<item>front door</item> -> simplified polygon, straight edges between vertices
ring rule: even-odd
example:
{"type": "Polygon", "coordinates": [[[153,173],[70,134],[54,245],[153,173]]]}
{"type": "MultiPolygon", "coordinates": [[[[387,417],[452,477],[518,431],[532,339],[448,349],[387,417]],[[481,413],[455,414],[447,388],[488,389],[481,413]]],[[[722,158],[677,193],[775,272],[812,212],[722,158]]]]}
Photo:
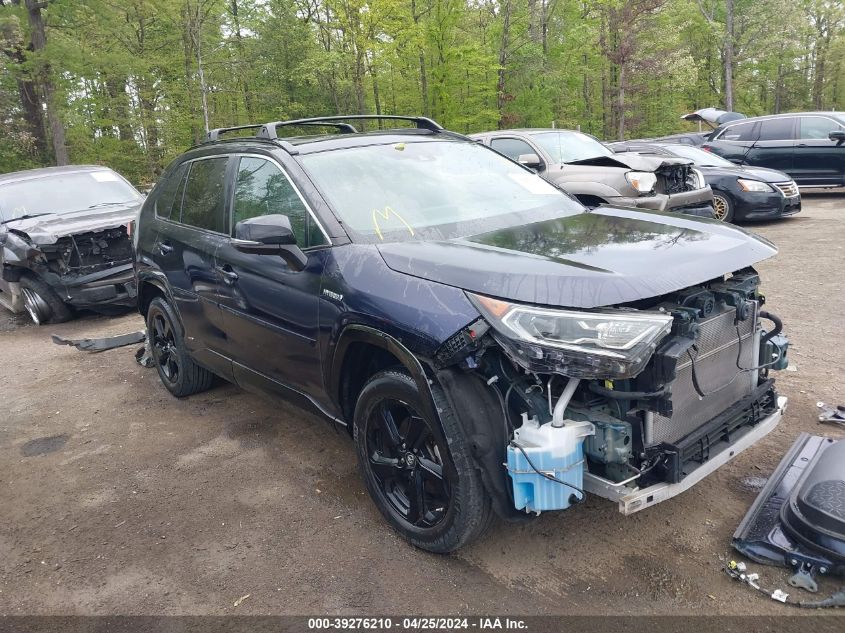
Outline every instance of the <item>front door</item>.
{"type": "Polygon", "coordinates": [[[255,384],[263,389],[274,388],[268,381],[305,394],[318,395],[324,390],[317,342],[319,296],[324,257],[329,242],[311,216],[302,198],[278,163],[268,158],[255,156],[241,156],[234,172],[234,191],[232,199],[232,230],[239,221],[262,215],[281,214],[289,218],[299,246],[309,257],[304,270],[293,270],[280,255],[249,254],[239,251],[227,240],[216,253],[216,267],[226,281],[225,294],[221,302],[229,338],[229,351],[238,382],[255,384]]]}
{"type": "Polygon", "coordinates": [[[216,156],[192,160],[176,173],[182,175],[172,197],[163,195],[161,209],[157,203],[157,235],[152,255],[167,278],[179,316],[184,327],[185,347],[196,360],[223,376],[231,378],[231,366],[224,354],[225,338],[219,301],[222,279],[215,269],[215,253],[222,243],[228,241],[228,219],[226,213],[226,174],[228,158],[216,156]]]}
{"type": "Polygon", "coordinates": [[[803,186],[813,185],[842,186],[845,182],[845,144],[830,140],[829,135],[832,131],[841,131],[845,128],[831,118],[822,116],[802,116],[799,120],[799,130],[794,152],[795,154],[793,171],[796,182],[803,186]]]}

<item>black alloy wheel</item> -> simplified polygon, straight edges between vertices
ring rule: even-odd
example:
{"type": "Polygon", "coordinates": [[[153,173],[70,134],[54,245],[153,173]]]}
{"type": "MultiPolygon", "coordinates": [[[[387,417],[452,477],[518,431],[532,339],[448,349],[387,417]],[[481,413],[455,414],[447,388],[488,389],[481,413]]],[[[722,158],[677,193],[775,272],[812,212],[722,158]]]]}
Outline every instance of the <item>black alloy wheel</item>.
{"type": "Polygon", "coordinates": [[[205,391],[211,387],[214,375],[208,370],[196,364],[185,349],[181,325],[174,310],[164,298],[158,297],[151,302],[147,312],[147,342],[154,365],[164,386],[176,397],[182,397],[205,391]]]}
{"type": "Polygon", "coordinates": [[[385,497],[398,515],[412,526],[424,528],[434,527],[444,519],[452,503],[451,488],[448,471],[444,467],[443,456],[447,449],[439,445],[425,421],[413,407],[398,400],[386,399],[373,409],[367,424],[367,449],[369,465],[385,497]]]}
{"type": "Polygon", "coordinates": [[[150,334],[152,345],[153,358],[163,379],[170,383],[176,383],[180,376],[180,365],[179,356],[176,351],[176,341],[173,326],[163,313],[159,312],[152,315],[151,323],[152,327],[150,334]]]}
{"type": "Polygon", "coordinates": [[[388,369],[370,378],[359,395],[354,413],[353,428],[359,467],[370,496],[384,517],[404,538],[417,547],[435,553],[450,553],[482,535],[492,519],[492,504],[476,466],[464,429],[439,386],[432,383],[429,393],[421,394],[416,381],[401,369],[388,369]]]}

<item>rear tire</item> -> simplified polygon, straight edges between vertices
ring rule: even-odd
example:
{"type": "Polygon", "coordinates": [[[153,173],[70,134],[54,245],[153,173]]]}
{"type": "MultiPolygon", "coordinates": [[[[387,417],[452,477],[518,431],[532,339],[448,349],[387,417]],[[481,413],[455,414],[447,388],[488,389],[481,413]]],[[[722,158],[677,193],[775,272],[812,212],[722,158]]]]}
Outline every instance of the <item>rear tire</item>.
{"type": "Polygon", "coordinates": [[[714,208],[714,215],[715,219],[725,222],[733,222],[734,210],[733,204],[729,197],[723,193],[714,191],[713,194],[714,200],[713,204],[714,208]]]}
{"type": "Polygon", "coordinates": [[[469,446],[459,422],[439,388],[433,384],[432,391],[440,420],[427,419],[423,398],[413,378],[401,371],[387,369],[371,378],[359,396],[354,415],[354,434],[359,466],[370,496],[390,525],[414,546],[435,553],[449,553],[480,537],[489,526],[492,516],[491,501],[474,466],[469,446]]]}
{"type": "Polygon", "coordinates": [[[19,282],[25,309],[36,325],[43,325],[49,323],[59,323],[67,321],[74,317],[71,309],[46,282],[31,274],[23,274],[19,282]]]}
{"type": "Polygon", "coordinates": [[[182,327],[172,307],[163,297],[156,297],[150,304],[147,311],[147,343],[151,348],[151,355],[161,381],[171,394],[177,397],[184,397],[207,390],[212,386],[214,374],[194,362],[185,349],[182,327]]]}

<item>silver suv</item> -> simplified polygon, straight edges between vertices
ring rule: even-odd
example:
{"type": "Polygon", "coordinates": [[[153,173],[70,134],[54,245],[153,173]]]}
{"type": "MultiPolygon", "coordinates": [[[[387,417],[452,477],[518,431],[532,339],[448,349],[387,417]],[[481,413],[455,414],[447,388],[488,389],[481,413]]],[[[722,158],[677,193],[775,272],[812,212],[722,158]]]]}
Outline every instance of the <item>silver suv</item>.
{"type": "Polygon", "coordinates": [[[554,129],[522,129],[494,131],[471,135],[475,139],[518,162],[534,169],[546,180],[564,189],[588,207],[594,207],[603,204],[638,207],[662,211],[675,211],[702,217],[714,218],[712,192],[699,171],[693,168],[690,160],[629,153],[616,154],[592,136],[577,131],[554,129]]]}

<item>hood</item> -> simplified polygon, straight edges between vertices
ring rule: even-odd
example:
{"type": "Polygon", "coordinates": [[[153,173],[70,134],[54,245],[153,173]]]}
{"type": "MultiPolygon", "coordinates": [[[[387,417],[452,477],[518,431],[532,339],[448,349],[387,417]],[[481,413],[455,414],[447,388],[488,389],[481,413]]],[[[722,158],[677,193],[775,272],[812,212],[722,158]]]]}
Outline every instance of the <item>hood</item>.
{"type": "Polygon", "coordinates": [[[791,181],[791,177],[784,173],[774,170],[763,168],[736,165],[731,167],[721,166],[703,166],[696,166],[705,176],[734,176],[738,178],[746,178],[761,181],[768,183],[781,183],[791,181]]]}
{"type": "Polygon", "coordinates": [[[595,308],[655,297],[702,283],[746,267],[776,254],[777,250],[771,243],[737,227],[710,220],[700,220],[676,214],[607,207],[602,208],[562,218],[452,240],[380,244],[378,248],[388,267],[399,272],[479,293],[523,303],[579,308],[595,308]]]}
{"type": "Polygon", "coordinates": [[[789,182],[793,179],[790,176],[783,172],[771,169],[749,166],[742,166],[738,168],[747,176],[769,183],[777,183],[789,182]]]}
{"type": "Polygon", "coordinates": [[[608,156],[599,156],[566,163],[573,165],[587,165],[623,168],[646,172],[654,172],[663,167],[675,165],[688,165],[693,162],[687,159],[666,157],[630,152],[625,152],[608,156]]]}
{"type": "Polygon", "coordinates": [[[106,206],[59,214],[48,214],[6,222],[4,226],[9,230],[26,234],[33,243],[40,244],[54,244],[61,237],[87,232],[104,230],[124,225],[137,218],[143,200],[138,200],[130,203],[106,206]]]}

